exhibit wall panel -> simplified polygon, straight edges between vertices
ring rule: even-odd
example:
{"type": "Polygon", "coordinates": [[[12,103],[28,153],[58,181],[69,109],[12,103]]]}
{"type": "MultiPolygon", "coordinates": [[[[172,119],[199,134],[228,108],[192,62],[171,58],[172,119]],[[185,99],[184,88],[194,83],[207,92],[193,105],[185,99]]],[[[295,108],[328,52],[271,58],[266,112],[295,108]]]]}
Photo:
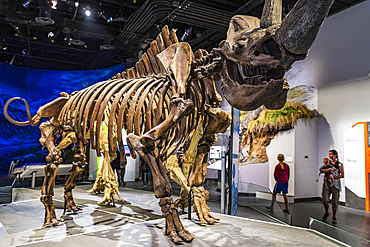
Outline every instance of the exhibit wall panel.
{"type": "Polygon", "coordinates": [[[348,130],[343,133],[344,144],[343,161],[346,183],[346,187],[352,191],[356,195],[361,198],[366,198],[366,180],[365,171],[366,173],[365,164],[365,140],[366,136],[364,135],[365,131],[365,123],[358,123],[348,130]]]}
{"type": "Polygon", "coordinates": [[[288,195],[295,196],[295,190],[294,186],[295,182],[295,164],[294,160],[295,146],[295,140],[294,135],[295,129],[291,130],[282,132],[276,135],[269,145],[266,150],[269,158],[269,187],[272,192],[275,184],[274,173],[275,167],[278,163],[277,157],[279,153],[284,154],[285,158],[285,162],[289,165],[290,169],[290,175],[288,191],[288,195]]]}
{"type": "MultiPolygon", "coordinates": [[[[332,142],[330,147],[327,146],[327,135],[319,135],[319,159],[328,156],[328,151],[332,148],[337,150],[339,154],[339,160],[343,161],[344,156],[343,139],[343,133],[352,127],[356,122],[365,122],[370,120],[370,109],[369,105],[370,85],[370,78],[368,78],[326,87],[318,89],[318,111],[323,114],[330,129],[332,142]]],[[[342,192],[340,198],[341,201],[345,201],[344,189],[345,183],[342,178],[342,192]]],[[[326,122],[321,122],[319,128],[319,133],[323,132],[322,129],[327,130],[326,122]]]]}
{"type": "Polygon", "coordinates": [[[323,175],[321,175],[319,181],[317,181],[319,169],[323,165],[317,162],[318,156],[318,124],[319,120],[317,119],[298,120],[297,124],[295,128],[295,152],[294,156],[295,172],[295,183],[294,192],[295,190],[294,198],[306,198],[321,197],[321,187],[323,179],[323,175]]]}

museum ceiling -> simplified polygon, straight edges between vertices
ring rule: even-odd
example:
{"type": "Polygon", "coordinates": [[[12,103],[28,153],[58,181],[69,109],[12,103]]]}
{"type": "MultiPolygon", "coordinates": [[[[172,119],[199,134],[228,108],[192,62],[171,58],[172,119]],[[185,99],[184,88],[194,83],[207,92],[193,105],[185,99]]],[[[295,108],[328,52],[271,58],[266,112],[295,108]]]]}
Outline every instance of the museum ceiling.
{"type": "MultiPolygon", "coordinates": [[[[230,18],[236,14],[243,14],[261,17],[264,0],[200,0],[196,1],[180,0],[169,1],[163,0],[41,0],[0,0],[0,62],[26,67],[43,69],[76,70],[96,69],[108,67],[123,63],[129,68],[136,62],[140,52],[146,50],[161,28],[166,25],[177,30],[177,34],[180,40],[189,42],[194,50],[201,48],[209,50],[225,38],[230,18]]],[[[335,0],[329,14],[333,15],[364,0],[335,0]]],[[[297,0],[283,0],[283,15],[287,14],[297,0]]]]}

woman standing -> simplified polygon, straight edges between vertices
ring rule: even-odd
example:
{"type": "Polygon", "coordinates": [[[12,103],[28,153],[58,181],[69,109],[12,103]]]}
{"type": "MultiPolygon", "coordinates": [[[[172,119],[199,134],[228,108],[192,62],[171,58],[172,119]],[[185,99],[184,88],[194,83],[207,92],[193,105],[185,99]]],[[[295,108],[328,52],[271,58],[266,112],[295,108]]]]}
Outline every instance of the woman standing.
{"type": "Polygon", "coordinates": [[[344,177],[344,173],[343,164],[339,161],[338,156],[338,152],[334,149],[329,151],[329,155],[330,163],[333,167],[334,168],[321,169],[320,167],[320,172],[326,173],[332,171],[334,176],[334,186],[330,187],[327,187],[323,186],[322,191],[322,196],[325,213],[322,219],[322,221],[326,222],[329,215],[329,198],[331,193],[332,195],[332,213],[333,211],[332,223],[336,225],[337,221],[336,215],[338,207],[341,188],[341,184],[340,179],[344,177]]]}
{"type": "Polygon", "coordinates": [[[266,208],[271,209],[273,209],[274,201],[275,203],[277,193],[281,193],[282,192],[285,204],[285,210],[284,208],[283,212],[289,214],[288,203],[287,192],[288,194],[288,183],[290,176],[290,169],[288,165],[289,164],[283,163],[285,158],[283,154],[278,154],[277,158],[279,162],[276,166],[275,168],[274,175],[276,182],[273,193],[273,199],[271,202],[271,206],[266,208]]]}

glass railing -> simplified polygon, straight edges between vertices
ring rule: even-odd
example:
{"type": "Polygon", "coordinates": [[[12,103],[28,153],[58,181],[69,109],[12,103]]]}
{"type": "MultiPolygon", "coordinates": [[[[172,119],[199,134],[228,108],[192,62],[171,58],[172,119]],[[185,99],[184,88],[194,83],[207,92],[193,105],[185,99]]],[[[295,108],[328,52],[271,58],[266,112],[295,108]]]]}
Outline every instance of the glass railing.
{"type": "Polygon", "coordinates": [[[314,219],[310,217],[309,220],[309,229],[314,230],[325,235],[337,240],[341,242],[349,245],[355,247],[370,246],[370,241],[343,230],[331,225],[318,220],[314,219]]]}
{"type": "Polygon", "coordinates": [[[122,187],[129,188],[143,190],[149,191],[153,191],[153,186],[152,177],[151,173],[147,173],[131,171],[125,171],[125,178],[124,180],[126,184],[122,187]]]}
{"type": "Polygon", "coordinates": [[[284,212],[277,201],[273,198],[272,193],[269,188],[258,185],[251,183],[240,183],[239,181],[238,188],[239,188],[238,205],[247,206],[263,214],[283,222],[289,225],[292,225],[292,216],[284,212]]]}
{"type": "MultiPolygon", "coordinates": [[[[238,205],[249,207],[265,215],[273,218],[286,224],[291,225],[292,223],[292,216],[284,212],[280,206],[284,204],[277,203],[273,196],[269,188],[250,183],[239,183],[239,188],[238,205]]],[[[146,173],[130,171],[125,171],[125,177],[126,185],[123,187],[148,191],[153,191],[152,173],[146,173]]],[[[205,189],[209,191],[210,197],[209,201],[217,202],[221,202],[221,192],[217,180],[206,180],[203,185],[205,189]]],[[[179,196],[181,187],[177,183],[172,180],[170,180],[174,196],[179,196]]],[[[227,208],[226,201],[227,203],[227,196],[225,191],[225,208],[227,208]]],[[[227,184],[225,188],[227,192],[227,184]]]]}
{"type": "Polygon", "coordinates": [[[11,185],[9,186],[0,186],[0,204],[11,203],[12,201],[12,187],[11,185]]]}

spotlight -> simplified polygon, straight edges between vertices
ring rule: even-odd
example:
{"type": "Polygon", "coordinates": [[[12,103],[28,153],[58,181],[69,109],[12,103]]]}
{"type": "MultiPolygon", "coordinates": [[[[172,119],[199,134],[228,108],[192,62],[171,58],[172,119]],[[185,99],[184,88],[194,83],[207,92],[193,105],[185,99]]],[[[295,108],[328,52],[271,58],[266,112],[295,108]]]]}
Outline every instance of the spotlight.
{"type": "Polygon", "coordinates": [[[91,11],[89,7],[85,7],[87,8],[84,8],[85,14],[86,16],[90,16],[91,15],[91,11]]]}
{"type": "MultiPolygon", "coordinates": [[[[5,51],[7,48],[8,47],[4,45],[3,42],[0,41],[0,49],[5,51]]],[[[3,39],[3,41],[4,41],[4,40],[3,39]]]]}
{"type": "Polygon", "coordinates": [[[22,51],[22,54],[25,55],[29,52],[28,51],[25,47],[22,51]]]}
{"type": "Polygon", "coordinates": [[[57,2],[58,4],[57,0],[52,0],[51,3],[51,8],[53,9],[57,9],[57,2]]]}
{"type": "Polygon", "coordinates": [[[27,9],[29,8],[29,4],[33,1],[31,0],[26,1],[23,5],[22,3],[22,6],[27,9]]]}
{"type": "Polygon", "coordinates": [[[118,17],[116,18],[110,17],[108,21],[107,19],[107,22],[126,22],[127,21],[126,18],[122,17],[118,17]]]}
{"type": "Polygon", "coordinates": [[[79,2],[77,0],[75,3],[75,7],[77,8],[79,6],[79,2]]]}
{"type": "Polygon", "coordinates": [[[103,19],[108,22],[109,22],[111,21],[109,20],[114,18],[110,17],[103,12],[105,11],[99,11],[98,13],[98,17],[102,18],[103,19]]]}
{"type": "Polygon", "coordinates": [[[48,38],[53,38],[55,36],[53,32],[49,32],[48,34],[48,38]]]}
{"type": "Polygon", "coordinates": [[[180,40],[183,41],[185,40],[192,31],[193,30],[193,26],[191,26],[187,29],[185,29],[184,33],[180,40]]]}
{"type": "Polygon", "coordinates": [[[21,30],[20,32],[19,27],[12,23],[10,23],[11,27],[14,29],[16,37],[17,35],[18,37],[21,33],[21,30]]]}

